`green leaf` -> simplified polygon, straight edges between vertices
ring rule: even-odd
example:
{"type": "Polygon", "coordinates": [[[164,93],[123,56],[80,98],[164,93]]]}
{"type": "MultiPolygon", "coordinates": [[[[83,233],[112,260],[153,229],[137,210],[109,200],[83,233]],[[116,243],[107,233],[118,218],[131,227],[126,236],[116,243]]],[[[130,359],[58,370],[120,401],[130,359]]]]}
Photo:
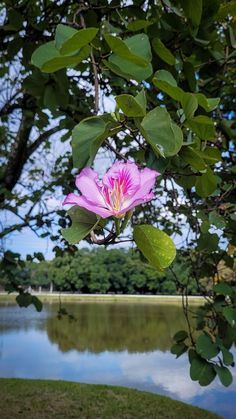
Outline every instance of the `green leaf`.
{"type": "Polygon", "coordinates": [[[176,64],[176,60],[172,53],[171,53],[169,49],[167,49],[160,39],[156,38],[154,38],[152,42],[152,45],[154,50],[159,57],[165,62],[170,65],[174,65],[176,64]]]}
{"type": "Polygon", "coordinates": [[[185,122],[185,125],[189,128],[194,132],[195,132],[198,137],[203,140],[212,140],[212,142],[215,138],[215,131],[214,124],[212,120],[206,116],[202,115],[199,115],[185,122]]]}
{"type": "Polygon", "coordinates": [[[226,306],[228,307],[224,307],[223,311],[223,315],[230,325],[234,327],[236,324],[236,308],[234,307],[226,306]]]}
{"type": "Polygon", "coordinates": [[[151,146],[154,152],[159,156],[161,155],[167,157],[177,154],[181,147],[183,143],[183,135],[181,129],[174,123],[172,121],[169,114],[165,108],[161,107],[156,107],[145,116],[141,124],[141,129],[142,133],[146,140],[151,146]]]}
{"type": "Polygon", "coordinates": [[[233,379],[232,375],[230,371],[227,367],[215,365],[214,368],[217,374],[218,375],[221,382],[225,387],[227,387],[232,384],[233,379]]]}
{"type": "Polygon", "coordinates": [[[200,197],[205,198],[206,198],[212,194],[217,188],[217,178],[214,174],[210,168],[208,168],[206,172],[203,175],[198,177],[196,183],[196,192],[200,197]]]}
{"type": "Polygon", "coordinates": [[[203,233],[202,232],[198,240],[198,248],[200,251],[204,250],[213,251],[211,252],[218,250],[218,248],[219,238],[217,234],[203,233]]]}
{"type": "Polygon", "coordinates": [[[186,352],[188,348],[184,343],[176,343],[178,344],[174,344],[171,348],[171,353],[176,355],[176,358],[179,358],[182,354],[186,352]]]}
{"type": "MultiPolygon", "coordinates": [[[[123,41],[119,38],[118,37],[107,34],[104,35],[106,41],[113,52],[120,57],[124,58],[125,60],[130,61],[135,64],[139,66],[144,67],[150,62],[151,56],[151,51],[150,53],[150,57],[149,55],[145,58],[133,52],[133,50],[132,45],[127,43],[127,39],[126,42],[123,41]]],[[[144,34],[140,34],[128,39],[136,38],[134,39],[136,40],[132,42],[140,42],[140,48],[149,44],[148,37],[144,34]]]]}
{"type": "Polygon", "coordinates": [[[77,206],[73,206],[68,212],[69,217],[70,216],[72,223],[71,227],[67,228],[61,230],[61,233],[66,241],[71,244],[76,244],[86,237],[87,237],[90,232],[96,227],[99,222],[99,220],[95,214],[83,208],[76,205],[77,206]]]}
{"type": "Polygon", "coordinates": [[[70,54],[74,53],[90,43],[94,38],[98,32],[98,28],[87,28],[79,30],[74,29],[65,25],[60,24],[57,26],[55,38],[56,47],[62,55],[70,54]]]}
{"type": "MultiPolygon", "coordinates": [[[[115,99],[118,105],[126,116],[131,117],[141,117],[145,116],[146,112],[146,106],[142,106],[142,102],[140,103],[141,98],[140,95],[138,99],[130,95],[126,94],[123,94],[116,97],[115,99]]],[[[146,95],[143,92],[144,96],[146,95]]]]}
{"type": "Polygon", "coordinates": [[[206,170],[207,166],[205,162],[202,158],[202,157],[198,151],[190,146],[186,146],[181,148],[180,154],[181,158],[193,168],[199,171],[203,171],[206,170]]]}
{"type": "Polygon", "coordinates": [[[34,296],[32,296],[31,303],[32,304],[33,304],[38,312],[41,312],[43,308],[43,304],[42,303],[39,299],[38,297],[34,296]]]}
{"type": "Polygon", "coordinates": [[[87,58],[90,52],[90,48],[87,46],[83,48],[76,54],[72,56],[61,56],[58,50],[57,50],[53,41],[51,41],[41,46],[35,50],[32,56],[31,60],[32,64],[41,69],[41,71],[48,73],[54,72],[60,69],[68,67],[74,67],[86,58],[87,58]]]}
{"type": "Polygon", "coordinates": [[[203,359],[199,357],[194,357],[192,360],[190,370],[190,376],[193,381],[199,381],[199,385],[205,386],[209,385],[214,379],[216,375],[213,364],[210,363],[203,359]]]}
{"type": "Polygon", "coordinates": [[[188,333],[186,331],[182,330],[180,331],[179,331],[174,335],[173,340],[177,342],[181,342],[185,340],[187,337],[188,339],[188,333]]]}
{"type": "Polygon", "coordinates": [[[201,334],[197,339],[196,344],[196,350],[198,354],[202,357],[206,359],[210,359],[215,357],[219,352],[219,349],[215,343],[214,344],[209,336],[205,334],[201,334]]]}
{"type": "Polygon", "coordinates": [[[20,308],[21,307],[25,307],[25,308],[29,306],[32,302],[32,295],[28,293],[20,293],[18,296],[17,294],[16,301],[20,308]]]}
{"type": "Polygon", "coordinates": [[[140,30],[143,29],[147,28],[148,26],[152,25],[152,22],[146,20],[138,19],[133,21],[128,24],[127,29],[129,31],[135,32],[140,30]]]}
{"type": "Polygon", "coordinates": [[[181,98],[181,102],[184,112],[186,119],[189,119],[193,117],[196,110],[197,110],[198,106],[198,102],[194,94],[190,93],[184,93],[181,98]]]}
{"type": "Polygon", "coordinates": [[[202,14],[202,0],[181,0],[181,5],[183,8],[185,15],[189,18],[191,22],[194,27],[198,27],[200,23],[202,14]]]}
{"type": "Polygon", "coordinates": [[[175,246],[171,238],[167,234],[160,230],[152,226],[148,225],[138,225],[134,227],[134,239],[139,249],[145,257],[150,263],[152,265],[159,270],[162,270],[170,265],[174,259],[176,255],[176,251],[175,246]]]}
{"type": "Polygon", "coordinates": [[[106,115],[102,117],[97,116],[83,119],[79,124],[75,126],[72,132],[72,150],[74,167],[80,169],[88,165],[91,165],[101,144],[103,143],[104,139],[108,137],[110,132],[110,128],[113,128],[117,126],[114,120],[110,117],[106,115]]]}
{"type": "Polygon", "coordinates": [[[144,34],[140,34],[134,36],[127,39],[123,42],[128,48],[131,54],[142,59],[142,60],[146,62],[145,66],[138,65],[124,57],[114,53],[109,57],[108,61],[103,61],[106,66],[112,71],[122,77],[126,78],[127,80],[134,79],[140,82],[150,77],[153,71],[152,66],[150,62],[152,57],[151,53],[151,49],[148,37],[144,34]]]}
{"type": "Polygon", "coordinates": [[[171,73],[165,70],[160,70],[155,73],[153,80],[154,85],[159,89],[164,92],[169,96],[178,101],[181,101],[184,91],[180,88],[177,85],[177,83],[171,73]]]}
{"type": "Polygon", "coordinates": [[[198,102],[199,106],[201,106],[206,112],[210,112],[211,111],[217,107],[220,101],[220,98],[207,98],[204,94],[200,93],[196,93],[195,96],[198,102]]]}
{"type": "Polygon", "coordinates": [[[223,346],[221,346],[221,350],[223,358],[223,360],[224,364],[228,366],[232,366],[234,362],[234,357],[232,353],[227,349],[223,346]]]}
{"type": "Polygon", "coordinates": [[[217,228],[221,229],[225,227],[226,225],[226,224],[223,217],[219,215],[216,211],[211,211],[209,214],[209,222],[215,226],[217,228]]]}
{"type": "Polygon", "coordinates": [[[221,283],[216,284],[213,286],[213,290],[217,293],[225,296],[231,296],[233,291],[230,285],[229,285],[225,283],[221,282],[221,283]]]}

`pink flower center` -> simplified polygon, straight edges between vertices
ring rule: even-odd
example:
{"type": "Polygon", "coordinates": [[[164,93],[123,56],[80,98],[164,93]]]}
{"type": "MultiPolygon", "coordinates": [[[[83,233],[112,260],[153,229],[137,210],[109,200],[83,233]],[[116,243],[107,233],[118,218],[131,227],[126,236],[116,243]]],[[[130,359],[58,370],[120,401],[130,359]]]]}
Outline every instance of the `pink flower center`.
{"type": "Polygon", "coordinates": [[[119,212],[121,209],[124,199],[124,182],[120,182],[120,179],[113,179],[112,182],[112,189],[105,186],[104,187],[103,191],[105,199],[109,207],[115,212],[119,212]]]}

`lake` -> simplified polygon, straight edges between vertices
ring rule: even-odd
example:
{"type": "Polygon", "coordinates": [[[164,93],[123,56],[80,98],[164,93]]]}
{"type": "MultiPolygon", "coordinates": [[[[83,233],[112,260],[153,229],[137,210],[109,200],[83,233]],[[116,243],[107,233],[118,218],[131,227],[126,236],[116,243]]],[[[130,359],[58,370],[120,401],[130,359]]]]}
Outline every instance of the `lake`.
{"type": "Polygon", "coordinates": [[[236,387],[235,372],[233,368],[234,382],[230,388],[223,388],[217,378],[209,387],[201,387],[190,379],[187,354],[176,360],[170,352],[173,336],[179,329],[186,329],[185,320],[180,305],[165,305],[158,303],[87,303],[69,303],[63,304],[69,315],[65,315],[61,319],[57,319],[58,303],[44,304],[43,312],[37,313],[34,308],[20,308],[13,303],[0,303],[0,377],[9,377],[49,379],[61,379],[86,383],[107,384],[125,386],[161,394],[216,412],[228,419],[236,419],[236,400],[235,393],[236,387]]]}

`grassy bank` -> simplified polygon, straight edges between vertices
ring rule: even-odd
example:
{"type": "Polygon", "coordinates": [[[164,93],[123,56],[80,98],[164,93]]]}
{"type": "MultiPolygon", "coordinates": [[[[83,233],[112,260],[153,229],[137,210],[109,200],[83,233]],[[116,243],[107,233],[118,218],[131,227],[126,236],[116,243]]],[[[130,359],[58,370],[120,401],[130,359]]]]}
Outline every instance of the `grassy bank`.
{"type": "MultiPolygon", "coordinates": [[[[147,303],[170,304],[182,304],[182,296],[176,295],[128,295],[121,294],[117,295],[111,294],[83,294],[47,293],[41,292],[43,293],[32,293],[42,300],[42,302],[49,302],[58,301],[60,296],[61,301],[66,302],[115,302],[126,303],[124,302],[133,303],[147,303]]],[[[0,301],[10,301],[8,302],[14,301],[17,294],[12,294],[0,293],[0,301]]],[[[193,296],[189,296],[189,303],[199,305],[204,303],[205,301],[203,297],[193,296]]]]}
{"type": "Polygon", "coordinates": [[[167,397],[152,394],[130,389],[112,386],[83,384],[59,381],[12,379],[0,379],[0,390],[1,394],[0,403],[0,407],[1,417],[5,419],[16,419],[20,418],[29,419],[45,419],[60,418],[69,419],[76,418],[91,419],[106,418],[117,419],[121,418],[126,419],[139,418],[152,419],[213,419],[219,418],[219,416],[201,409],[173,400],[167,397]]]}

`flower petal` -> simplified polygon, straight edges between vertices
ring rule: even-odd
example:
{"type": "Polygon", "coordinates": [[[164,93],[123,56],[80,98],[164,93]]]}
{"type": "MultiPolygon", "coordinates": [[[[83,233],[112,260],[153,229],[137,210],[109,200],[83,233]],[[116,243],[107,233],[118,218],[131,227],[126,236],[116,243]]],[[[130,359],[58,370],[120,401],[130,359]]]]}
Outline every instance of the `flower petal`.
{"type": "Polygon", "coordinates": [[[110,189],[114,189],[114,180],[117,180],[122,187],[123,194],[124,196],[133,194],[137,191],[140,186],[140,173],[138,168],[136,164],[131,162],[124,163],[118,162],[112,166],[104,176],[102,181],[104,185],[110,189]]]}
{"type": "Polygon", "coordinates": [[[77,202],[77,201],[79,197],[73,193],[71,193],[67,195],[64,200],[62,204],[63,205],[71,204],[75,204],[78,205],[77,202]]]}
{"type": "Polygon", "coordinates": [[[80,191],[83,197],[85,197],[87,201],[96,205],[104,207],[105,203],[101,188],[98,183],[98,175],[93,169],[89,168],[84,168],[78,176],[76,176],[76,185],[77,187],[80,191]]]}
{"type": "Polygon", "coordinates": [[[138,195],[139,196],[143,196],[147,195],[151,191],[155,184],[156,178],[156,177],[160,175],[160,173],[154,170],[147,168],[145,168],[141,171],[140,176],[140,188],[136,195],[136,199],[138,195]]]}
{"type": "Polygon", "coordinates": [[[63,203],[64,205],[67,204],[75,204],[83,208],[87,209],[87,210],[96,214],[102,217],[103,218],[107,218],[114,214],[113,213],[107,209],[96,205],[86,200],[86,198],[82,196],[78,196],[72,193],[66,197],[66,198],[63,203]]]}
{"type": "Polygon", "coordinates": [[[124,214],[135,207],[141,204],[151,201],[155,196],[153,192],[151,192],[144,197],[130,200],[129,205],[127,201],[126,202],[127,205],[122,208],[116,215],[122,215],[124,214]]]}

